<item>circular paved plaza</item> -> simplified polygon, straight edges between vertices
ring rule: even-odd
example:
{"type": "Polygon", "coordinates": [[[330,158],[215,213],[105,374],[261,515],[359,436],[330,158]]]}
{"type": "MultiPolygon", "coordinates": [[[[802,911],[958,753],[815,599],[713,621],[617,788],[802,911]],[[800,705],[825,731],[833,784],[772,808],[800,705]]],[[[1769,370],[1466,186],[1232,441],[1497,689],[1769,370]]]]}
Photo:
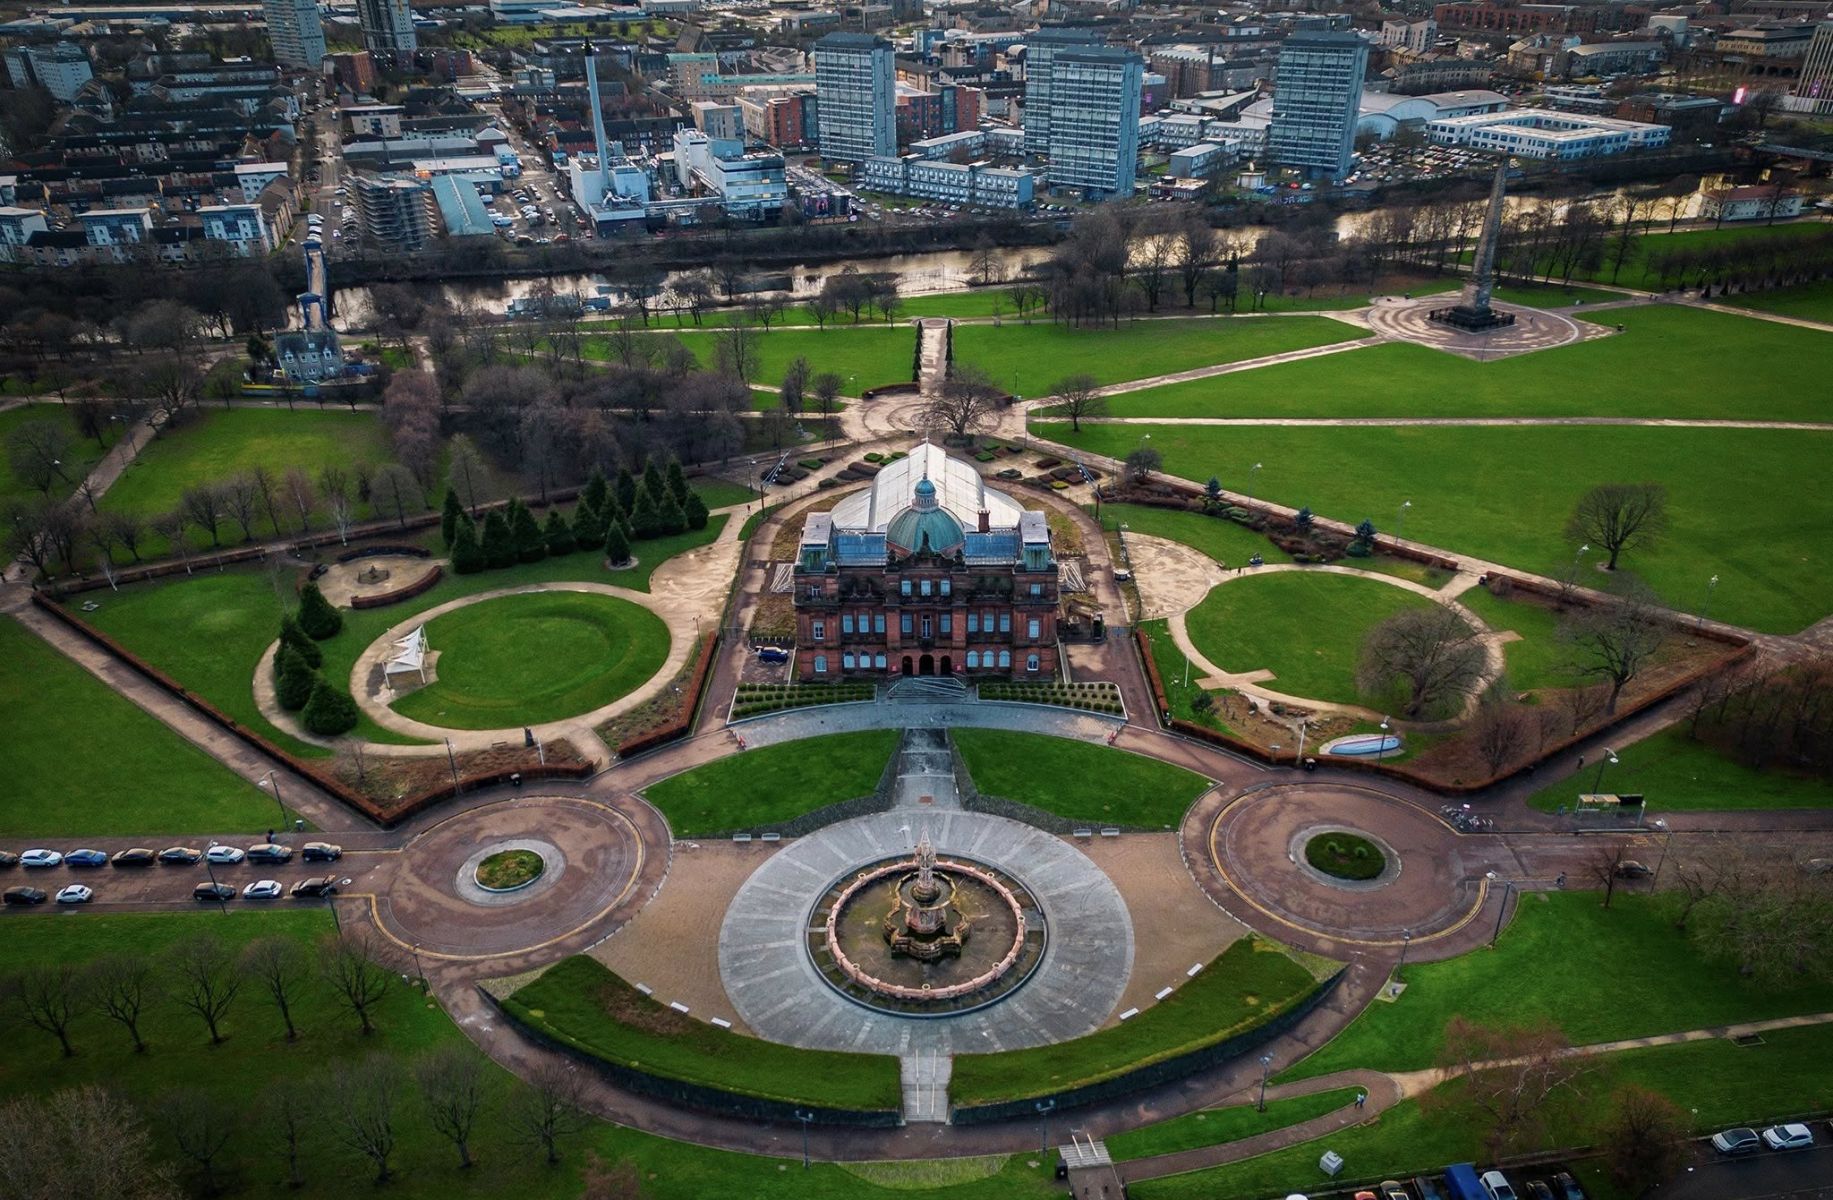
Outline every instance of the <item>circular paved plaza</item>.
{"type": "Polygon", "coordinates": [[[1364,315],[1374,332],[1483,361],[1555,347],[1579,340],[1587,335],[1576,322],[1559,314],[1510,304],[1492,303],[1493,310],[1515,315],[1515,324],[1483,333],[1469,333],[1429,319],[1431,310],[1456,305],[1459,294],[1454,292],[1408,300],[1392,298],[1379,299],[1364,315]]]}
{"type": "Polygon", "coordinates": [[[1133,927],[1124,900],[1108,877],[1082,853],[1056,837],[1007,819],[978,813],[899,810],[841,822],[791,842],[761,866],[736,893],[719,932],[719,968],[725,990],[742,1019],[759,1037],[803,1047],[893,1054],[990,1052],[1058,1042],[1092,1032],[1110,1017],[1124,991],[1133,963],[1133,927]],[[1041,908],[1050,936],[1042,963],[1021,988],[991,1007],[944,1018],[905,1017],[868,1009],[840,995],[822,980],[805,947],[812,906],[835,881],[864,864],[907,853],[925,829],[941,856],[958,855],[996,866],[1022,882],[1041,908]]]}

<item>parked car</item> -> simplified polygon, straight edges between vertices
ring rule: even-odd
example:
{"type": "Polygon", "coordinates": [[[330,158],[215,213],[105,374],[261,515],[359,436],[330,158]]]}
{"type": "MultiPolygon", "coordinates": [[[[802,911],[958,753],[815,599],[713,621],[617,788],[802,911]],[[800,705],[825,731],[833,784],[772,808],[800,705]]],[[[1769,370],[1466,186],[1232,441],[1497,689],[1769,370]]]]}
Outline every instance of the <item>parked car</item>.
{"type": "Polygon", "coordinates": [[[246,854],[246,861],[253,863],[284,863],[290,861],[294,852],[288,846],[272,843],[264,843],[250,847],[246,854]]]}
{"type": "Polygon", "coordinates": [[[1615,866],[1615,874],[1618,879],[1633,880],[1647,878],[1654,872],[1644,864],[1636,860],[1625,860],[1615,866]]]}
{"type": "Polygon", "coordinates": [[[237,893],[231,885],[216,883],[204,882],[195,885],[192,893],[194,900],[202,902],[221,902],[233,899],[237,893]]]}
{"type": "Polygon", "coordinates": [[[1378,1186],[1379,1200],[1412,1200],[1403,1184],[1394,1180],[1384,1180],[1378,1186]]]}
{"type": "Polygon", "coordinates": [[[0,893],[0,899],[8,906],[29,906],[43,903],[48,896],[42,889],[26,886],[15,886],[0,893]]]}
{"type": "Polygon", "coordinates": [[[1480,1182],[1489,1200],[1519,1200],[1518,1194],[1500,1170],[1489,1170],[1480,1175],[1480,1182]]]}
{"type": "Polygon", "coordinates": [[[26,850],[20,857],[22,865],[29,868],[49,868],[61,865],[63,861],[63,855],[57,851],[39,848],[26,850]]]}
{"type": "Polygon", "coordinates": [[[1526,1184],[1528,1200],[1555,1200],[1554,1194],[1548,1184],[1539,1180],[1531,1180],[1526,1184]]]}
{"type": "Polygon", "coordinates": [[[295,883],[289,892],[293,898],[305,898],[328,897],[334,895],[337,890],[334,879],[328,876],[308,878],[295,883]]]}
{"type": "Polygon", "coordinates": [[[213,844],[206,849],[205,857],[211,864],[228,865],[234,865],[243,862],[247,853],[240,848],[221,844],[213,844]]]}
{"type": "Polygon", "coordinates": [[[20,861],[20,856],[16,853],[8,851],[0,851],[0,868],[9,868],[19,865],[20,861]]]}
{"type": "Polygon", "coordinates": [[[82,848],[68,853],[63,861],[67,867],[78,868],[99,868],[107,865],[109,858],[105,852],[96,849],[82,848]]]}
{"type": "Polygon", "coordinates": [[[343,852],[341,846],[323,842],[309,842],[302,847],[301,856],[304,861],[335,861],[341,858],[343,852]]]}
{"type": "Polygon", "coordinates": [[[170,865],[194,865],[202,859],[202,853],[194,848],[179,846],[174,846],[161,851],[157,857],[160,863],[170,865]]]}
{"type": "Polygon", "coordinates": [[[75,904],[86,903],[94,896],[91,888],[78,884],[73,884],[60,889],[56,894],[55,901],[60,904],[75,904]]]}
{"type": "Polygon", "coordinates": [[[1435,1180],[1431,1176],[1415,1176],[1411,1181],[1412,1186],[1422,1200],[1444,1200],[1444,1194],[1435,1180]]]}
{"type": "Polygon", "coordinates": [[[243,899],[252,900],[277,899],[282,893],[282,886],[277,880],[263,879],[246,885],[242,892],[243,899]]]}
{"type": "Polygon", "coordinates": [[[1560,1172],[1554,1176],[1552,1182],[1554,1189],[1560,1200],[1586,1200],[1585,1194],[1573,1176],[1568,1172],[1560,1172]]]}
{"type": "Polygon", "coordinates": [[[1809,1148],[1815,1144],[1812,1133],[1806,1124],[1790,1123],[1766,1128],[1762,1133],[1762,1140],[1771,1150],[1789,1150],[1809,1148]]]}
{"type": "Polygon", "coordinates": [[[156,853],[149,848],[137,847],[116,852],[110,860],[113,866],[120,868],[148,867],[154,865],[157,859],[156,853]]]}
{"type": "Polygon", "coordinates": [[[787,663],[790,657],[789,651],[781,647],[768,646],[758,648],[757,655],[760,662],[776,664],[787,663]]]}
{"type": "Polygon", "coordinates": [[[1711,1143],[1716,1150],[1725,1155],[1736,1156],[1752,1153],[1759,1149],[1762,1143],[1756,1132],[1748,1127],[1738,1127],[1715,1134],[1711,1139],[1711,1143]]]}

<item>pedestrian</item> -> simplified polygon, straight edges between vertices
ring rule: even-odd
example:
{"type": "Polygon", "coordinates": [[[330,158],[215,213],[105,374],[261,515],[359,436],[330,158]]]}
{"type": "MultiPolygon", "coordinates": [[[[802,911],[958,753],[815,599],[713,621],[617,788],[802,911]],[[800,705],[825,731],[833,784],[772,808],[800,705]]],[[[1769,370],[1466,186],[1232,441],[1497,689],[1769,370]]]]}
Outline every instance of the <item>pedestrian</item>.
{"type": "Polygon", "coordinates": [[[1355,1101],[1355,1107],[1360,1110],[1364,1107],[1366,1099],[1366,1092],[1359,1091],[1355,1101]]]}
{"type": "Polygon", "coordinates": [[[1557,877],[1556,882],[1556,887],[1560,889],[1564,889],[1566,882],[1566,873],[1561,871],[1557,877]]]}
{"type": "Polygon", "coordinates": [[[266,841],[270,844],[274,842],[275,834],[275,829],[269,828],[266,835],[266,841]]]}

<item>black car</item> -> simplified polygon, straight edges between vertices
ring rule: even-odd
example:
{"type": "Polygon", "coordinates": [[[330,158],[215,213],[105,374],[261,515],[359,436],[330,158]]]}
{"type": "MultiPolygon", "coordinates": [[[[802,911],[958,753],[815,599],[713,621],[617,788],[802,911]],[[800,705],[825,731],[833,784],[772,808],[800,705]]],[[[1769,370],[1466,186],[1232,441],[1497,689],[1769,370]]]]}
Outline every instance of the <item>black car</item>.
{"type": "Polygon", "coordinates": [[[194,865],[202,859],[202,853],[194,848],[180,846],[176,846],[160,851],[156,857],[159,863],[171,865],[194,865]]]}
{"type": "Polygon", "coordinates": [[[340,859],[343,852],[340,846],[333,844],[321,842],[309,842],[302,847],[301,856],[304,861],[334,861],[340,859]]]}
{"type": "Polygon", "coordinates": [[[1526,1200],[1555,1200],[1554,1194],[1550,1187],[1544,1182],[1539,1180],[1530,1180],[1526,1186],[1526,1200]]]}
{"type": "Polygon", "coordinates": [[[1585,1194],[1574,1177],[1568,1172],[1562,1172],[1555,1175],[1552,1180],[1552,1185],[1559,1200],[1586,1200],[1585,1194]]]}
{"type": "Polygon", "coordinates": [[[47,893],[41,889],[27,886],[16,886],[5,890],[0,896],[6,905],[17,906],[29,906],[43,903],[47,898],[47,893]]]}
{"type": "Polygon", "coordinates": [[[196,885],[192,893],[194,900],[201,902],[224,902],[234,898],[236,894],[234,887],[226,884],[204,882],[196,885]]]}
{"type": "Polygon", "coordinates": [[[295,898],[308,898],[329,897],[336,894],[337,888],[334,879],[328,876],[304,879],[294,884],[290,891],[290,895],[295,898]]]}
{"type": "Polygon", "coordinates": [[[8,851],[0,851],[0,868],[5,868],[17,866],[21,859],[17,853],[8,851]]]}
{"type": "Polygon", "coordinates": [[[111,859],[112,865],[117,868],[148,867],[154,865],[158,857],[150,848],[130,848],[115,853],[111,859]]]}
{"type": "Polygon", "coordinates": [[[293,852],[288,846],[272,843],[264,843],[249,847],[245,859],[250,863],[285,863],[291,860],[293,852]]]}

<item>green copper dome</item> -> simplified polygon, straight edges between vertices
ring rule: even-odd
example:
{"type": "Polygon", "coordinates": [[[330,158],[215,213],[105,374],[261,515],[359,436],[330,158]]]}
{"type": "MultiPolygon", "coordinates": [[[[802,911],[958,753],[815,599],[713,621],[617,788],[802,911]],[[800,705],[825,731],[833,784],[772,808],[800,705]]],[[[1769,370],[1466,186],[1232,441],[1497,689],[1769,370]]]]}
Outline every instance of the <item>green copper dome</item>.
{"type": "Polygon", "coordinates": [[[931,552],[948,553],[964,544],[964,531],[960,522],[944,508],[933,507],[926,510],[914,505],[895,515],[887,525],[886,536],[889,543],[905,551],[913,552],[926,549],[931,552]]]}

